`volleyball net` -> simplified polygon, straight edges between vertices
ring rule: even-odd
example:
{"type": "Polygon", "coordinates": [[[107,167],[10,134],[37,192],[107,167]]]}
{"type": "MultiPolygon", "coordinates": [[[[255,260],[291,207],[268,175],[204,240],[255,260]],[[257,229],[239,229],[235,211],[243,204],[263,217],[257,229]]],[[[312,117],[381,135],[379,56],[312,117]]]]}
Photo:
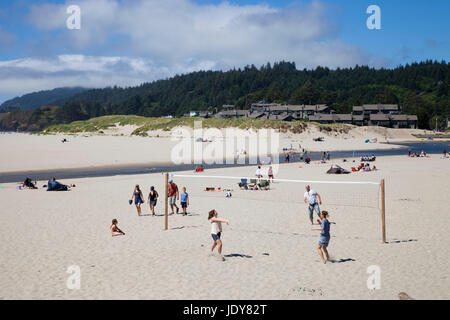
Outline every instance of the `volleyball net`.
{"type": "Polygon", "coordinates": [[[181,187],[195,185],[195,188],[188,187],[190,196],[210,198],[212,197],[221,198],[226,197],[226,192],[230,192],[233,198],[238,198],[248,201],[287,203],[304,205],[304,198],[305,186],[308,185],[319,194],[322,201],[326,204],[327,208],[339,208],[344,211],[347,208],[355,209],[360,208],[366,212],[371,212],[381,215],[381,222],[382,242],[386,243],[385,214],[385,181],[376,182],[370,181],[337,181],[315,180],[277,179],[256,179],[255,177],[223,176],[196,174],[186,174],[166,173],[166,189],[169,180],[173,180],[181,187]],[[279,192],[275,197],[265,191],[257,192],[248,191],[256,188],[256,190],[265,188],[282,190],[281,196],[279,192]]]}

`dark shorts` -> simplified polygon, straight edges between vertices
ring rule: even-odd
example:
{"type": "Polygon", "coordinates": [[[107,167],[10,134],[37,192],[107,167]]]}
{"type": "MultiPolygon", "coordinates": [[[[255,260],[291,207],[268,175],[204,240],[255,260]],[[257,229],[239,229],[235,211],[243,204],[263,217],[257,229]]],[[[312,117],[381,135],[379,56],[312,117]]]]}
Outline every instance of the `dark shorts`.
{"type": "Polygon", "coordinates": [[[211,234],[212,237],[214,241],[215,241],[219,240],[221,236],[221,232],[217,233],[219,234],[211,234]]]}
{"type": "Polygon", "coordinates": [[[144,202],[140,199],[135,199],[135,205],[141,204],[144,202]]]}
{"type": "Polygon", "coordinates": [[[150,202],[150,206],[155,207],[157,203],[157,200],[151,200],[150,202]]]}
{"type": "Polygon", "coordinates": [[[330,238],[322,237],[320,237],[320,241],[319,239],[318,245],[322,247],[327,248],[329,244],[330,238]]]}
{"type": "Polygon", "coordinates": [[[187,202],[181,202],[181,207],[183,208],[187,208],[187,202]]]}

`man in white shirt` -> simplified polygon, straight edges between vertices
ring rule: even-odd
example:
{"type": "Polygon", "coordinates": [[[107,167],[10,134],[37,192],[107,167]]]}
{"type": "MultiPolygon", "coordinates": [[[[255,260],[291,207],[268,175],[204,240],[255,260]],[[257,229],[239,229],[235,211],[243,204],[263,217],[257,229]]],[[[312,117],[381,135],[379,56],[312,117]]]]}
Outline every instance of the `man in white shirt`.
{"type": "Polygon", "coordinates": [[[316,211],[317,215],[318,215],[319,219],[317,220],[319,224],[321,223],[320,216],[320,212],[319,203],[321,206],[322,202],[320,196],[315,190],[311,189],[309,185],[306,185],[306,191],[304,195],[304,202],[308,204],[308,209],[310,220],[312,225],[314,224],[313,219],[313,211],[316,211]]]}

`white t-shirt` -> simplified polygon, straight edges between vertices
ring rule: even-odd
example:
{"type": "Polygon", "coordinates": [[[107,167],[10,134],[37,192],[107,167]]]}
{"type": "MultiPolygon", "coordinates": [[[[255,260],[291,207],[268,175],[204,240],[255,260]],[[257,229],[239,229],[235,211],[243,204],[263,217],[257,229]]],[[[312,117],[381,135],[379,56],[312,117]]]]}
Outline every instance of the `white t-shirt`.
{"type": "Polygon", "coordinates": [[[258,168],[256,171],[256,176],[262,176],[262,170],[258,168]]]}
{"type": "Polygon", "coordinates": [[[219,234],[217,233],[222,232],[222,227],[221,222],[212,222],[211,225],[211,234],[219,234]]]}
{"type": "Polygon", "coordinates": [[[311,189],[310,190],[309,192],[305,192],[304,196],[307,200],[309,204],[313,205],[317,203],[318,203],[317,192],[315,190],[311,189]]]}

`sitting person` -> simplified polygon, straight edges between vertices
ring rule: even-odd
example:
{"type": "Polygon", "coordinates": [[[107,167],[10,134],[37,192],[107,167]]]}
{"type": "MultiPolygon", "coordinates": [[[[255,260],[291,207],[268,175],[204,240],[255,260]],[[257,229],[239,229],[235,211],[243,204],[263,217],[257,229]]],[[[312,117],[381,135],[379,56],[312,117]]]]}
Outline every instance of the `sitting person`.
{"type": "Polygon", "coordinates": [[[119,229],[117,225],[118,223],[117,219],[113,219],[112,221],[112,225],[110,227],[111,232],[113,237],[116,236],[125,235],[125,233],[119,229]]]}
{"type": "Polygon", "coordinates": [[[31,189],[39,189],[36,186],[36,182],[33,183],[30,178],[26,178],[23,184],[23,186],[31,189]]]}
{"type": "Polygon", "coordinates": [[[70,190],[69,186],[62,184],[57,181],[55,177],[52,177],[52,179],[48,181],[48,184],[47,191],[66,191],[70,190]]]}

